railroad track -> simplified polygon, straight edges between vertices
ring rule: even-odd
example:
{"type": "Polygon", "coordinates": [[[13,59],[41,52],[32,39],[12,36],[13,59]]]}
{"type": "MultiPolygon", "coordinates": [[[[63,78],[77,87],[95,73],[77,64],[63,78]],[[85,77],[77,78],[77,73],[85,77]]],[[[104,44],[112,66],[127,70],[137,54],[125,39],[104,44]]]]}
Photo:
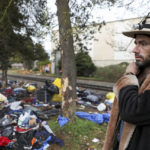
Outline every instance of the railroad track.
{"type": "MultiPolygon", "coordinates": [[[[85,80],[78,79],[77,82],[77,86],[80,87],[90,89],[102,91],[109,92],[107,91],[112,91],[113,83],[103,82],[99,81],[85,80]]],[[[57,78],[55,77],[50,77],[38,75],[16,75],[8,74],[8,80],[10,77],[10,79],[14,78],[13,79],[23,80],[34,81],[43,83],[47,80],[53,81],[57,78]]]]}

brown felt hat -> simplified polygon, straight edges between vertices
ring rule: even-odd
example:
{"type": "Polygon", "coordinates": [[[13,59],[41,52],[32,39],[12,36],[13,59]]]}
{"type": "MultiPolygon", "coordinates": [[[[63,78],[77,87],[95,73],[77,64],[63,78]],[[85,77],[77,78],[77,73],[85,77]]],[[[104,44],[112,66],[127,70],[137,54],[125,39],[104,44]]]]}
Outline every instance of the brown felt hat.
{"type": "Polygon", "coordinates": [[[138,35],[146,35],[150,36],[150,15],[149,17],[150,13],[148,13],[148,15],[139,23],[133,26],[133,30],[129,31],[127,31],[123,32],[124,35],[128,37],[135,38],[137,34],[138,35]]]}

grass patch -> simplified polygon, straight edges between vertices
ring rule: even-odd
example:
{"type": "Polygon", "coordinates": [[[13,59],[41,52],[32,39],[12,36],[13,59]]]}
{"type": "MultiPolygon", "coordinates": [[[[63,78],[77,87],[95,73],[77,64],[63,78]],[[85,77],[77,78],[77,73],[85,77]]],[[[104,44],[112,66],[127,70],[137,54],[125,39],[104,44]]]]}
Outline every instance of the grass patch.
{"type": "Polygon", "coordinates": [[[102,148],[105,134],[107,125],[105,123],[101,125],[97,124],[85,119],[83,119],[76,117],[73,123],[68,122],[68,123],[61,128],[59,126],[57,122],[57,118],[52,118],[49,122],[49,124],[52,130],[56,135],[59,138],[63,140],[64,140],[65,146],[63,147],[59,147],[59,146],[54,144],[50,146],[49,150],[56,150],[54,149],[60,150],[58,149],[65,150],[85,150],[89,149],[92,150],[96,149],[97,150],[101,150],[102,148]],[[91,141],[95,138],[99,139],[99,141],[98,143],[94,143],[91,141]]]}

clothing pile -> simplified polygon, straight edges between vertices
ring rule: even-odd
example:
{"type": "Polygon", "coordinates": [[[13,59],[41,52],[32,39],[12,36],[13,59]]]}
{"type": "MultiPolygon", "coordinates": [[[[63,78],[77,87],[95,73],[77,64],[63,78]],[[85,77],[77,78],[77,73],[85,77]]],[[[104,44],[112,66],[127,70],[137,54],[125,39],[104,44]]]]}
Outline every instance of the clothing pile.
{"type": "MultiPolygon", "coordinates": [[[[63,140],[60,139],[56,137],[48,124],[48,120],[50,120],[51,116],[57,115],[61,114],[61,110],[60,107],[56,106],[51,106],[47,104],[37,102],[37,97],[32,97],[31,92],[32,91],[28,92],[27,88],[19,87],[13,88],[9,87],[5,89],[0,89],[0,150],[45,150],[51,145],[49,144],[55,143],[61,146],[65,145],[64,144],[63,140]]],[[[33,93],[36,90],[32,90],[33,93]]]]}
{"type": "Polygon", "coordinates": [[[80,90],[80,88],[77,88],[77,101],[76,99],[77,104],[80,104],[81,106],[85,106],[93,108],[99,110],[97,111],[102,111],[106,110],[106,105],[102,102],[104,102],[105,96],[104,94],[97,94],[93,92],[92,92],[89,90],[88,89],[80,90]]]}

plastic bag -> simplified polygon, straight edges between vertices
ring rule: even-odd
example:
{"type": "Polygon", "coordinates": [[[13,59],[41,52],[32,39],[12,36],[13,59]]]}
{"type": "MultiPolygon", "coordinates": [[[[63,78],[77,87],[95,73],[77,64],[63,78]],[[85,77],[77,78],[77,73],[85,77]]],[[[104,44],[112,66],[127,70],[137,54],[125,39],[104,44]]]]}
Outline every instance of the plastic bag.
{"type": "Polygon", "coordinates": [[[59,90],[57,86],[50,82],[51,81],[46,80],[45,82],[46,86],[44,87],[48,90],[47,91],[53,94],[59,94],[59,90]]]}
{"type": "Polygon", "coordinates": [[[7,100],[7,97],[0,93],[0,102],[7,100]]]}
{"type": "Polygon", "coordinates": [[[27,87],[27,91],[30,92],[34,92],[36,89],[36,87],[32,85],[30,85],[27,87]]]}
{"type": "Polygon", "coordinates": [[[97,107],[98,110],[100,111],[104,111],[106,109],[106,105],[104,103],[100,103],[97,107]]]}
{"type": "Polygon", "coordinates": [[[106,99],[111,100],[109,101],[114,102],[115,95],[116,94],[112,92],[108,92],[106,95],[106,99]]]}

